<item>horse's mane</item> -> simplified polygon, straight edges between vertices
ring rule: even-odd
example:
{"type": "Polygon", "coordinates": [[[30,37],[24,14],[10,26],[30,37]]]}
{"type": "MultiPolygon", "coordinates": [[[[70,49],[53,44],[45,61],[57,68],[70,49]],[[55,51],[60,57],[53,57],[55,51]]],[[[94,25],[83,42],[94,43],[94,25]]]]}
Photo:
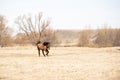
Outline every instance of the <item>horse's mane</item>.
{"type": "Polygon", "coordinates": [[[42,43],[41,41],[37,41],[36,44],[37,45],[41,43],[42,44],[45,46],[49,45],[50,43],[51,42],[46,42],[46,41],[42,43]]]}
{"type": "Polygon", "coordinates": [[[44,42],[43,45],[45,46],[51,43],[49,42],[44,42]]]}

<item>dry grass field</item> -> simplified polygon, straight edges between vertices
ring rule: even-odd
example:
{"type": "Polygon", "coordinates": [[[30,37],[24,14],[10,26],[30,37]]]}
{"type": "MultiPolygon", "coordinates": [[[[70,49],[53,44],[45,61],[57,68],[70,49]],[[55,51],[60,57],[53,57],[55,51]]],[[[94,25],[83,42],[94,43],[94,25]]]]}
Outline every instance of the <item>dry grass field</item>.
{"type": "Polygon", "coordinates": [[[38,55],[37,50],[35,46],[31,46],[33,47],[12,47],[0,48],[0,80],[120,80],[120,47],[101,48],[75,47],[52,47],[50,51],[50,53],[48,57],[44,57],[41,53],[41,57],[38,57],[38,55]]]}

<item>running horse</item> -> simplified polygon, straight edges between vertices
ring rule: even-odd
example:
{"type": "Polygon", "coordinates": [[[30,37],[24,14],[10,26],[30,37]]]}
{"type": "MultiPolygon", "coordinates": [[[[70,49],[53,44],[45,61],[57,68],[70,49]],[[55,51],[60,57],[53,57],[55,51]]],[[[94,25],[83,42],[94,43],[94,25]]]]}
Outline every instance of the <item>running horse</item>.
{"type": "Polygon", "coordinates": [[[38,55],[40,56],[40,51],[41,49],[44,56],[48,56],[49,51],[48,51],[50,48],[50,42],[43,42],[43,43],[40,41],[39,41],[36,43],[38,51],[38,55]],[[46,53],[47,54],[44,54],[44,50],[46,53]]]}

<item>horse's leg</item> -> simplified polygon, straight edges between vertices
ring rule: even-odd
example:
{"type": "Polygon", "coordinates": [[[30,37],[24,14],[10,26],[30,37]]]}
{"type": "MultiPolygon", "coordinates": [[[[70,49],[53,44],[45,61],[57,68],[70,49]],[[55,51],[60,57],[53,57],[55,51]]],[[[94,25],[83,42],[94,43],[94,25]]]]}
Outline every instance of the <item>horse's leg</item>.
{"type": "Polygon", "coordinates": [[[42,52],[45,57],[44,51],[43,49],[42,52]]]}
{"type": "Polygon", "coordinates": [[[47,57],[49,52],[48,49],[46,49],[46,53],[47,57]]]}
{"type": "Polygon", "coordinates": [[[40,58],[40,50],[38,48],[38,54],[40,58]]]}
{"type": "Polygon", "coordinates": [[[38,46],[37,45],[38,52],[39,58],[40,56],[40,50],[38,46]]]}

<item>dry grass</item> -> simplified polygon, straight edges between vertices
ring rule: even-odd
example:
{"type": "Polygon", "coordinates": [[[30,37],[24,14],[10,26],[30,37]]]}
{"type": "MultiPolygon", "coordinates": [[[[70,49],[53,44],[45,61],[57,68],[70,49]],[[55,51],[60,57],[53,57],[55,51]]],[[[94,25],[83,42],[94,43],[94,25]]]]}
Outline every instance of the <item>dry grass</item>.
{"type": "Polygon", "coordinates": [[[42,53],[40,58],[38,56],[36,47],[8,47],[6,48],[0,48],[0,80],[120,80],[120,52],[119,47],[105,48],[90,48],[72,47],[56,47],[51,48],[49,57],[43,57],[42,53]]]}

